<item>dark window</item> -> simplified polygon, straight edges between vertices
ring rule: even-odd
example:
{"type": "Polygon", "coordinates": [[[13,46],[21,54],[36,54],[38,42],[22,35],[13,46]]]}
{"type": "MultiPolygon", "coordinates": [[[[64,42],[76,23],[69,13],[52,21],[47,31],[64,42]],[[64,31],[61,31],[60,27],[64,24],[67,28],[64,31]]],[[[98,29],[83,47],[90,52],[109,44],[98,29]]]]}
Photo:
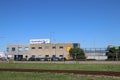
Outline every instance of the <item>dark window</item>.
{"type": "Polygon", "coordinates": [[[30,56],[33,58],[35,58],[35,55],[30,56]]]}
{"type": "Polygon", "coordinates": [[[45,57],[49,57],[49,55],[45,55],[45,57]]]}
{"type": "Polygon", "coordinates": [[[12,47],[12,51],[15,51],[15,47],[12,47]]]}
{"type": "Polygon", "coordinates": [[[60,46],[59,49],[63,49],[63,46],[60,46]]]}
{"type": "Polygon", "coordinates": [[[53,45],[52,49],[56,49],[55,45],[54,47],[53,45]]]}
{"type": "Polygon", "coordinates": [[[32,47],[32,49],[35,49],[35,47],[32,47]]]}
{"type": "Polygon", "coordinates": [[[56,55],[52,55],[52,57],[56,57],[56,55]]]}
{"type": "Polygon", "coordinates": [[[38,47],[38,49],[42,49],[42,47],[38,47]]]}
{"type": "Polygon", "coordinates": [[[59,57],[63,57],[63,55],[59,55],[59,57]]]}
{"type": "Polygon", "coordinates": [[[79,44],[78,43],[74,43],[73,46],[73,48],[79,48],[79,44]]]}

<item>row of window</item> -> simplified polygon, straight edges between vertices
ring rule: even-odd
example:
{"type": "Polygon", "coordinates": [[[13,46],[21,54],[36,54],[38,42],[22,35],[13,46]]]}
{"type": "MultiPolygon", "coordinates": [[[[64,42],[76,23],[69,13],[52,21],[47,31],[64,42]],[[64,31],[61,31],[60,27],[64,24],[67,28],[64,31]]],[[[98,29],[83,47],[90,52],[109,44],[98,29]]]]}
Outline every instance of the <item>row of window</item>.
{"type": "MultiPolygon", "coordinates": [[[[11,50],[14,51],[29,51],[29,47],[24,47],[26,48],[21,47],[15,48],[17,47],[12,47],[11,50]]],[[[7,48],[7,52],[9,52],[9,48],[7,48]]]]}
{"type": "MultiPolygon", "coordinates": [[[[64,47],[63,46],[59,46],[59,49],[63,49],[64,47]]],[[[49,49],[49,46],[45,46],[44,48],[46,48],[44,49],[49,49]]],[[[56,46],[52,46],[52,49],[56,49],[56,46]]],[[[37,49],[43,49],[43,48],[43,47],[37,47],[37,49]]],[[[31,47],[31,49],[36,49],[36,47],[31,47]]]]}
{"type": "MultiPolygon", "coordinates": [[[[34,55],[30,56],[33,58],[37,57],[34,55]]],[[[50,57],[50,55],[45,55],[45,57],[50,57]]],[[[63,55],[59,55],[59,57],[65,57],[63,55]]],[[[56,55],[52,55],[52,57],[56,57],[56,55]]],[[[40,58],[43,56],[41,55],[38,56],[40,58]]]]}
{"type": "MultiPolygon", "coordinates": [[[[29,47],[23,47],[25,48],[21,47],[17,47],[19,48],[13,47],[10,49],[14,52],[15,51],[29,51],[29,47]]],[[[49,49],[49,46],[45,46],[44,49],[49,49]]],[[[63,46],[59,46],[59,49],[63,49],[64,47],[63,46]]],[[[56,46],[52,46],[52,49],[56,49],[56,46]]],[[[36,47],[31,47],[31,49],[36,49],[36,47]]],[[[38,49],[43,49],[43,47],[38,47],[38,49]]],[[[7,48],[7,53],[9,50],[9,48],[7,48]]]]}

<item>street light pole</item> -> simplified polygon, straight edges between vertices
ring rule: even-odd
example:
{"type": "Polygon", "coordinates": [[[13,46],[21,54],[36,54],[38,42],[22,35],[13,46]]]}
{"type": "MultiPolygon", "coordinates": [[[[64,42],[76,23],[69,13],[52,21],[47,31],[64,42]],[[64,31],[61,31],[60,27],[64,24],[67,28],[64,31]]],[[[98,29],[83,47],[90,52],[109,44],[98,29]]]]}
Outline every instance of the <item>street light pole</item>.
{"type": "Polygon", "coordinates": [[[49,53],[49,57],[52,57],[51,53],[52,47],[52,33],[54,32],[50,32],[50,44],[49,53]]]}
{"type": "Polygon", "coordinates": [[[117,46],[115,47],[116,51],[116,61],[118,61],[118,55],[117,50],[120,48],[117,46]]]}

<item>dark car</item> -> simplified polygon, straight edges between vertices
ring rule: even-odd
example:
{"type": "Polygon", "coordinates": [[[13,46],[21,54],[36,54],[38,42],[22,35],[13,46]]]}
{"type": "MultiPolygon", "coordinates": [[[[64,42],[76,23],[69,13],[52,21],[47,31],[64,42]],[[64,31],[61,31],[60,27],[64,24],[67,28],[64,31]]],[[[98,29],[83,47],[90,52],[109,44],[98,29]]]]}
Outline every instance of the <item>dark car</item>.
{"type": "Polygon", "coordinates": [[[51,61],[58,61],[61,60],[57,57],[53,57],[52,56],[51,61]]]}
{"type": "Polygon", "coordinates": [[[64,57],[60,58],[60,61],[66,61],[66,59],[67,58],[64,57]]]}
{"type": "Polygon", "coordinates": [[[27,60],[29,61],[37,61],[35,60],[37,59],[32,57],[27,60]]]}
{"type": "Polygon", "coordinates": [[[40,58],[36,58],[36,61],[40,61],[42,59],[40,58]]]}
{"type": "Polygon", "coordinates": [[[40,61],[50,61],[52,59],[49,57],[44,57],[46,58],[41,58],[42,60],[40,61]]]}

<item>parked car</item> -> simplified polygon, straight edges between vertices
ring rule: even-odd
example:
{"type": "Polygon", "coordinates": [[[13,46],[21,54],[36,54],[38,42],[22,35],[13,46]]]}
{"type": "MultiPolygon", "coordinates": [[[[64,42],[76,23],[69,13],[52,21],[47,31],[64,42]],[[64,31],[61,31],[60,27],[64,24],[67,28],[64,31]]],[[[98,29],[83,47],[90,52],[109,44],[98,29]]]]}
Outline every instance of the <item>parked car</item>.
{"type": "Polygon", "coordinates": [[[29,61],[37,61],[35,60],[37,59],[32,57],[27,60],[29,61]]]}
{"type": "Polygon", "coordinates": [[[39,61],[41,60],[41,58],[37,58],[34,60],[39,61]]]}
{"type": "Polygon", "coordinates": [[[49,57],[44,57],[46,58],[41,58],[41,61],[50,61],[52,59],[49,57]]]}
{"type": "Polygon", "coordinates": [[[40,61],[45,61],[45,58],[40,58],[40,61]]]}
{"type": "Polygon", "coordinates": [[[57,57],[53,57],[52,56],[51,61],[58,61],[61,60],[57,57]]]}
{"type": "Polygon", "coordinates": [[[66,58],[65,57],[61,57],[60,60],[61,61],[66,61],[66,58]]]}

